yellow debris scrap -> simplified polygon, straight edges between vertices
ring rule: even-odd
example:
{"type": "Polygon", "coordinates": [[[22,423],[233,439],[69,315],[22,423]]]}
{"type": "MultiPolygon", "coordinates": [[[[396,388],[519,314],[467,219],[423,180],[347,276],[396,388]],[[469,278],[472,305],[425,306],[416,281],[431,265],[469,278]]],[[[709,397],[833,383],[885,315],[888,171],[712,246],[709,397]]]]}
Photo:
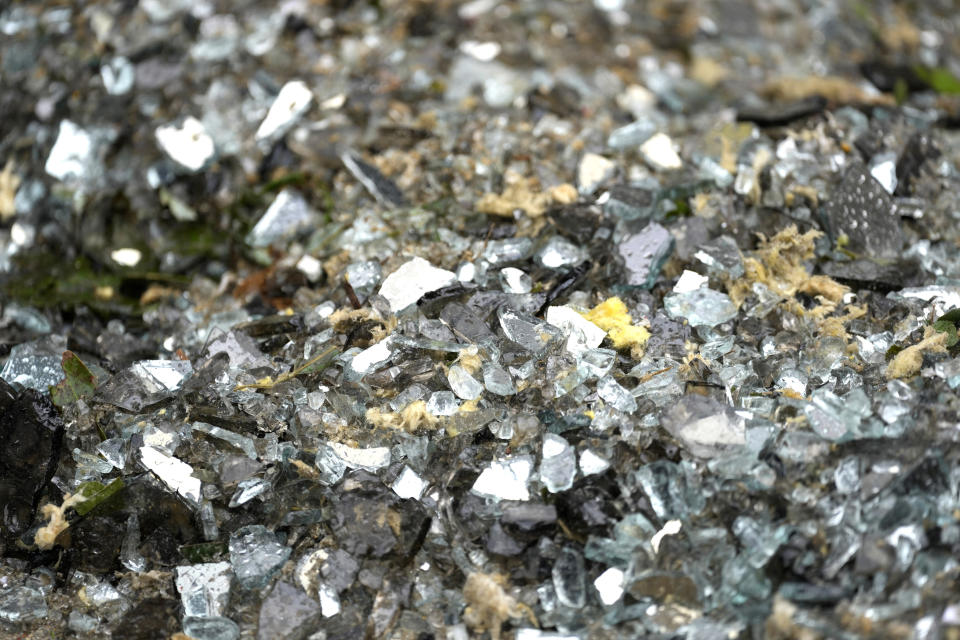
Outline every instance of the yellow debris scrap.
{"type": "Polygon", "coordinates": [[[533,217],[540,216],[553,204],[569,204],[577,200],[577,190],[571,185],[566,183],[552,187],[543,192],[538,189],[539,181],[535,178],[525,178],[516,173],[507,172],[505,176],[505,188],[501,194],[486,193],[476,204],[476,209],[482,213],[508,217],[512,217],[515,210],[521,209],[528,215],[533,217]]]}
{"type": "Polygon", "coordinates": [[[464,621],[477,632],[489,631],[492,640],[500,640],[502,623],[509,619],[527,616],[535,626],[539,626],[535,616],[529,607],[506,592],[506,578],[498,574],[486,574],[477,572],[469,574],[463,588],[463,595],[468,605],[464,612],[464,621]]]}
{"type": "Polygon", "coordinates": [[[5,221],[14,215],[16,211],[14,203],[15,196],[21,180],[14,172],[14,164],[12,159],[7,161],[2,171],[0,171],[0,221],[5,221]]]}
{"type": "Polygon", "coordinates": [[[949,337],[946,332],[937,331],[932,327],[927,327],[922,340],[918,343],[906,348],[897,354],[888,364],[886,371],[886,377],[890,379],[910,377],[919,373],[922,366],[922,357],[924,353],[940,353],[946,351],[946,343],[949,337]]]}
{"type": "Polygon", "coordinates": [[[598,326],[605,331],[616,349],[630,348],[632,356],[636,351],[638,356],[651,334],[645,327],[634,325],[631,317],[624,302],[618,297],[611,297],[584,314],[585,318],[598,326]]]}
{"type": "Polygon", "coordinates": [[[399,429],[412,433],[421,428],[434,428],[440,420],[428,411],[424,400],[417,400],[398,412],[390,412],[374,407],[367,410],[366,415],[367,421],[377,427],[399,429]]]}
{"type": "Polygon", "coordinates": [[[46,550],[53,548],[57,538],[69,525],[64,515],[67,509],[85,501],[86,497],[78,493],[76,494],[66,494],[63,503],[59,506],[52,504],[43,505],[40,511],[42,516],[48,519],[48,523],[37,531],[34,538],[34,542],[39,549],[46,550]]]}

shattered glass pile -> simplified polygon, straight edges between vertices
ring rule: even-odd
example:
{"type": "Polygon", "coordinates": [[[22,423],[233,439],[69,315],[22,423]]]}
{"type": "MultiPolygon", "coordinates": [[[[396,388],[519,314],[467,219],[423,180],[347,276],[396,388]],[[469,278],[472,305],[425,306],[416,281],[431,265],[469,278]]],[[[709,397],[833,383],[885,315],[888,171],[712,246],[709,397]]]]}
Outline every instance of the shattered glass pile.
{"type": "Polygon", "coordinates": [[[96,3],[8,3],[0,11],[0,557],[0,635],[7,637],[278,639],[896,638],[960,638],[960,251],[960,15],[947,3],[629,0],[416,2],[120,0],[96,3]]]}

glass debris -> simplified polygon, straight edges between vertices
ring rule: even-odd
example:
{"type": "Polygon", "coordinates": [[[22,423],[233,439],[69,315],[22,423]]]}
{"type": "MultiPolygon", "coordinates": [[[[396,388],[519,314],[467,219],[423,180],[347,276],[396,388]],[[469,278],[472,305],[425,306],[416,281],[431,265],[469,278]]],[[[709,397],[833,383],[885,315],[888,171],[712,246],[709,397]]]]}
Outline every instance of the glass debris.
{"type": "Polygon", "coordinates": [[[288,82],[281,88],[276,98],[256,132],[255,136],[257,140],[270,139],[279,136],[292,126],[296,121],[309,107],[314,95],[303,81],[296,80],[288,82]]]}
{"type": "Polygon", "coordinates": [[[391,311],[398,312],[417,302],[425,294],[435,291],[451,284],[456,281],[456,276],[453,272],[437,268],[422,258],[414,257],[402,265],[384,279],[379,292],[389,303],[391,311]]]}
{"type": "Polygon", "coordinates": [[[652,221],[637,233],[628,234],[622,239],[617,248],[618,253],[624,264],[627,285],[649,288],[655,283],[663,265],[670,256],[674,246],[674,239],[667,229],[652,221]]]}
{"type": "Polygon", "coordinates": [[[260,525],[248,525],[237,530],[230,537],[229,546],[230,564],[240,587],[244,589],[262,589],[287,560],[291,553],[291,549],[278,542],[275,534],[260,525]]]}
{"type": "Polygon", "coordinates": [[[0,8],[0,76],[0,365],[0,636],[199,640],[377,638],[951,638],[960,626],[957,416],[960,412],[960,257],[956,19],[950,3],[817,3],[814,12],[754,0],[689,2],[473,0],[461,3],[372,2],[191,3],[184,0],[73,4],[39,1],[0,8]]]}
{"type": "Polygon", "coordinates": [[[247,236],[247,243],[253,247],[266,247],[279,242],[291,240],[297,235],[311,228],[317,220],[317,214],[301,194],[291,189],[283,189],[276,197],[263,215],[247,236]]]}
{"type": "Polygon", "coordinates": [[[664,297],[664,308],[672,317],[685,319],[690,325],[712,327],[729,321],[736,317],[737,308],[728,295],[713,290],[705,287],[698,288],[680,293],[674,293],[664,297]]]}
{"type": "Polygon", "coordinates": [[[199,120],[191,116],[184,119],[180,125],[169,125],[158,127],[155,133],[158,145],[172,160],[185,169],[192,172],[196,172],[200,170],[213,158],[215,151],[214,141],[199,120]]]}
{"type": "Polygon", "coordinates": [[[488,467],[484,469],[474,483],[472,489],[474,493],[497,500],[528,500],[530,496],[528,482],[532,472],[534,463],[532,456],[525,455],[512,457],[493,461],[488,467]]]}

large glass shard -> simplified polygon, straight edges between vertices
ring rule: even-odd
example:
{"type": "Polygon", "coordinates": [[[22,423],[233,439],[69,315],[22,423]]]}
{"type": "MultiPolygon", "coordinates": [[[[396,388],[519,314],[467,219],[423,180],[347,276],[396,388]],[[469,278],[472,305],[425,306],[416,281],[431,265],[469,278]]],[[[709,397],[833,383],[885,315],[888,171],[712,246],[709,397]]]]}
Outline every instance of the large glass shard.
{"type": "Polygon", "coordinates": [[[43,490],[55,471],[64,432],[64,426],[59,414],[47,398],[32,390],[28,390],[18,393],[7,383],[0,381],[0,461],[0,501],[4,505],[0,530],[4,538],[14,538],[25,532],[32,522],[43,490]]]}
{"type": "Polygon", "coordinates": [[[43,339],[19,344],[11,350],[0,374],[0,378],[12,384],[18,384],[42,392],[47,392],[50,386],[55,385],[65,378],[61,364],[63,352],[66,348],[66,340],[61,336],[50,336],[43,339]]]}
{"type": "Polygon", "coordinates": [[[700,246],[693,258],[707,266],[711,274],[735,279],[741,277],[744,273],[743,259],[736,242],[732,237],[724,235],[700,246]]]}
{"type": "Polygon", "coordinates": [[[728,454],[737,450],[746,444],[745,422],[731,407],[723,405],[709,397],[694,394],[682,397],[673,407],[666,411],[662,418],[663,427],[681,442],[694,455],[705,458],[711,458],[728,454]]]}
{"type": "Polygon", "coordinates": [[[12,586],[10,587],[0,588],[0,620],[12,624],[28,622],[45,618],[48,612],[46,601],[42,592],[36,589],[24,586],[12,586]]]}
{"type": "Polygon", "coordinates": [[[292,549],[279,543],[275,534],[271,532],[261,525],[248,525],[239,529],[231,535],[229,543],[230,563],[239,585],[244,589],[260,589],[268,584],[273,575],[280,569],[290,556],[292,549]]]}
{"type": "Polygon", "coordinates": [[[385,176],[376,168],[368,164],[355,155],[345,151],[340,157],[344,165],[351,173],[377,201],[388,207],[399,207],[407,204],[407,200],[394,182],[385,176]]]}
{"type": "Polygon", "coordinates": [[[319,603],[299,589],[284,581],[278,581],[274,585],[270,593],[263,601],[260,608],[259,623],[257,635],[258,640],[272,640],[276,638],[289,638],[309,632],[310,628],[321,615],[321,607],[319,603]]]}
{"type": "Polygon", "coordinates": [[[656,515],[663,520],[678,519],[682,521],[691,514],[700,513],[706,502],[705,497],[698,486],[690,486],[687,473],[690,468],[665,461],[658,461],[641,467],[636,473],[636,479],[646,495],[656,515]]]}
{"type": "Polygon", "coordinates": [[[875,258],[897,258],[902,251],[903,239],[899,215],[895,212],[891,198],[882,185],[859,162],[855,162],[846,170],[840,183],[834,188],[828,201],[820,210],[826,227],[835,241],[846,237],[844,246],[852,252],[875,258]]]}
{"type": "Polygon", "coordinates": [[[484,386],[487,391],[496,395],[503,396],[515,395],[517,391],[512,378],[508,371],[493,362],[483,364],[483,374],[484,386]]]}
{"type": "Polygon", "coordinates": [[[45,164],[45,171],[51,176],[59,180],[69,180],[78,181],[87,180],[97,177],[102,170],[98,157],[99,151],[103,146],[102,136],[82,128],[70,120],[62,120],[59,126],[58,135],[45,164]]]}

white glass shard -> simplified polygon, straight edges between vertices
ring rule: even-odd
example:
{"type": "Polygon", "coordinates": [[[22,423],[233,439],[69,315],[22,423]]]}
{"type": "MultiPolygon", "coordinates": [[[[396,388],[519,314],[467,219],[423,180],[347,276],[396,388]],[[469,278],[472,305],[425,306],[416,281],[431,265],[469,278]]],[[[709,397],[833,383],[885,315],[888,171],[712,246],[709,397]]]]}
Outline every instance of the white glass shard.
{"type": "Polygon", "coordinates": [[[453,272],[435,267],[426,260],[419,257],[415,257],[402,265],[385,279],[380,290],[380,295],[387,299],[391,310],[396,313],[415,303],[425,294],[442,288],[456,282],[456,276],[453,272]]]}
{"type": "Polygon", "coordinates": [[[201,480],[192,476],[193,468],[189,465],[150,446],[142,446],[139,451],[143,465],[152,472],[171,489],[192,502],[199,504],[201,487],[201,480]]]}
{"type": "Polygon", "coordinates": [[[482,471],[472,487],[472,491],[479,495],[497,500],[529,500],[530,496],[528,482],[534,466],[533,456],[522,455],[492,461],[488,467],[482,471]]]}
{"type": "Polygon", "coordinates": [[[303,81],[295,80],[286,83],[281,89],[257,131],[255,135],[257,140],[270,139],[285,132],[309,107],[313,99],[313,94],[303,81]]]}
{"type": "Polygon", "coordinates": [[[155,133],[158,143],[163,151],[173,160],[190,171],[195,172],[204,167],[213,157],[215,150],[214,142],[199,120],[191,116],[186,118],[180,126],[170,125],[158,127],[155,133]]]}

